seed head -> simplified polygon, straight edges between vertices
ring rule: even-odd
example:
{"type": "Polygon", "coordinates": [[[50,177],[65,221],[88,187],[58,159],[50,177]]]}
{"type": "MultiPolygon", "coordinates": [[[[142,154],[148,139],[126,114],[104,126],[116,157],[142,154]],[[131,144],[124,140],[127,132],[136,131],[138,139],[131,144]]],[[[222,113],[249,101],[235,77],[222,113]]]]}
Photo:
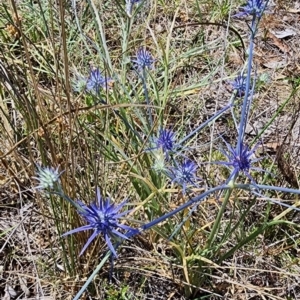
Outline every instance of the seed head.
{"type": "Polygon", "coordinates": [[[152,153],[154,156],[154,163],[152,169],[156,171],[158,173],[167,173],[166,160],[166,156],[163,151],[162,149],[156,149],[152,151],[152,153]]]}
{"type": "Polygon", "coordinates": [[[74,91],[78,93],[84,92],[86,90],[87,82],[87,78],[80,74],[77,74],[76,77],[77,78],[73,80],[72,85],[74,91]]]}
{"type": "Polygon", "coordinates": [[[34,188],[39,189],[53,189],[53,188],[55,184],[59,179],[59,178],[62,173],[63,172],[59,173],[58,170],[58,168],[56,169],[49,167],[41,168],[43,167],[38,166],[38,169],[37,176],[32,178],[36,179],[39,181],[39,185],[34,188]]]}

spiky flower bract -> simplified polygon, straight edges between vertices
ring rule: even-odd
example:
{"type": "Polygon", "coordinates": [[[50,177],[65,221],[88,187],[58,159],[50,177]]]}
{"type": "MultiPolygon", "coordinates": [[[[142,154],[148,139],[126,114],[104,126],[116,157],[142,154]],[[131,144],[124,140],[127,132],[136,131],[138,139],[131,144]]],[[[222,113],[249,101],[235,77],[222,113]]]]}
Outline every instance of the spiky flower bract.
{"type": "Polygon", "coordinates": [[[183,190],[183,193],[185,193],[187,185],[197,186],[196,181],[200,179],[196,176],[197,167],[196,163],[191,160],[187,159],[186,159],[182,162],[179,163],[175,162],[176,166],[172,168],[170,173],[169,175],[172,180],[172,182],[175,182],[182,186],[183,190]]]}
{"type": "Polygon", "coordinates": [[[112,78],[107,78],[101,74],[101,72],[98,67],[97,69],[92,70],[86,83],[86,88],[88,92],[97,93],[95,94],[99,93],[100,89],[103,88],[107,88],[112,80],[110,79],[112,78]]]}
{"type": "Polygon", "coordinates": [[[256,184],[254,180],[250,174],[250,170],[254,170],[263,171],[262,169],[252,166],[252,164],[262,159],[261,158],[257,159],[253,158],[255,152],[259,144],[249,150],[249,146],[243,143],[239,145],[238,149],[233,148],[232,146],[225,142],[228,150],[228,152],[220,151],[227,157],[228,161],[221,161],[216,164],[222,164],[230,168],[230,166],[233,170],[228,180],[228,183],[232,179],[237,177],[241,173],[245,174],[250,180],[252,184],[256,184]]]}
{"type": "Polygon", "coordinates": [[[137,65],[139,69],[152,68],[155,61],[155,60],[152,56],[150,52],[148,51],[143,47],[142,47],[137,51],[136,55],[136,59],[133,60],[137,65]]]}
{"type": "Polygon", "coordinates": [[[75,92],[80,93],[85,91],[86,89],[87,82],[87,78],[84,76],[80,74],[76,74],[76,76],[72,81],[72,87],[74,91],[75,92]]]}
{"type": "Polygon", "coordinates": [[[55,169],[51,167],[47,167],[43,168],[39,166],[38,167],[38,173],[36,177],[31,177],[38,180],[39,181],[39,185],[34,188],[39,189],[53,189],[55,184],[59,179],[59,178],[62,173],[63,172],[58,172],[58,168],[55,169]]]}
{"type": "Polygon", "coordinates": [[[235,81],[231,81],[232,88],[237,91],[237,95],[240,97],[241,97],[245,94],[246,88],[246,77],[242,75],[238,75],[234,80],[235,81]]]}
{"type": "Polygon", "coordinates": [[[95,239],[97,235],[102,234],[107,244],[113,255],[113,256],[117,257],[117,254],[110,238],[118,238],[127,239],[126,235],[117,230],[128,230],[131,232],[136,230],[126,225],[122,224],[118,222],[120,218],[127,214],[129,211],[120,212],[126,203],[126,200],[120,204],[116,206],[112,203],[109,198],[103,199],[100,192],[100,188],[97,188],[97,201],[89,205],[86,205],[80,201],[76,201],[79,207],[78,212],[79,214],[88,224],[72,230],[62,235],[64,236],[82,231],[93,229],[94,231],[92,235],[91,235],[81,251],[80,254],[81,256],[91,242],[95,239]]]}
{"type": "Polygon", "coordinates": [[[255,16],[259,18],[261,17],[266,6],[267,2],[268,1],[262,0],[248,0],[245,6],[241,7],[240,9],[241,11],[237,14],[236,15],[237,17],[241,17],[250,15],[255,16]]]}
{"type": "Polygon", "coordinates": [[[174,150],[175,142],[175,134],[173,131],[164,129],[160,129],[158,138],[155,141],[156,146],[158,149],[162,149],[163,152],[167,154],[170,151],[174,150]]]}
{"type": "Polygon", "coordinates": [[[161,149],[156,149],[152,151],[152,153],[154,157],[154,163],[152,169],[156,171],[158,173],[167,173],[168,171],[166,165],[166,160],[167,162],[166,156],[162,149],[160,148],[161,149]]]}

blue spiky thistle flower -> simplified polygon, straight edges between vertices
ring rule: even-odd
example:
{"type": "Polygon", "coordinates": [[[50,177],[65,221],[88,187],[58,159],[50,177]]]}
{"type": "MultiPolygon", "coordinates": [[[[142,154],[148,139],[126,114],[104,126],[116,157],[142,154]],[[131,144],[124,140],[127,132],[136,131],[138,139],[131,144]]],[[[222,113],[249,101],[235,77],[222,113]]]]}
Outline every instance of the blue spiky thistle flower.
{"type": "Polygon", "coordinates": [[[136,4],[142,1],[140,0],[126,0],[126,5],[125,10],[128,16],[131,17],[132,17],[132,11],[134,4],[136,4]]]}
{"type": "Polygon", "coordinates": [[[136,59],[132,60],[135,64],[136,63],[139,69],[152,68],[155,61],[150,52],[148,51],[143,47],[142,47],[140,48],[139,48],[136,54],[136,59]]]}
{"type": "Polygon", "coordinates": [[[160,129],[159,132],[159,134],[156,140],[155,139],[155,144],[157,149],[162,149],[162,151],[166,154],[171,151],[174,151],[175,149],[175,140],[176,142],[175,134],[173,131],[165,129],[160,129]]]}
{"type": "Polygon", "coordinates": [[[53,189],[55,185],[59,180],[60,175],[64,172],[58,172],[58,168],[55,169],[51,167],[47,167],[43,168],[41,166],[37,166],[38,168],[37,176],[35,177],[31,177],[39,181],[39,185],[34,188],[44,190],[49,189],[53,189]]]}
{"type": "Polygon", "coordinates": [[[241,143],[238,148],[234,148],[224,140],[227,147],[227,152],[220,150],[225,157],[227,157],[228,161],[220,161],[215,163],[224,165],[232,170],[231,174],[227,181],[228,183],[232,179],[237,177],[241,172],[250,180],[253,185],[256,185],[255,181],[250,174],[250,170],[265,171],[260,168],[253,167],[253,163],[259,162],[262,158],[255,159],[254,153],[259,145],[258,142],[251,150],[247,144],[241,143]]]}
{"type": "Polygon", "coordinates": [[[90,74],[86,82],[86,90],[89,92],[96,93],[97,95],[102,88],[105,89],[108,87],[110,87],[113,80],[102,75],[101,71],[100,71],[98,67],[90,72],[90,74]]]}
{"type": "Polygon", "coordinates": [[[156,137],[152,139],[152,143],[153,147],[151,148],[150,149],[153,155],[154,159],[154,163],[152,169],[153,169],[159,173],[163,173],[167,174],[168,172],[167,164],[166,164],[169,160],[170,159],[170,155],[169,154],[173,152],[174,153],[176,149],[176,141],[175,134],[173,131],[161,128],[159,131],[158,137],[156,137]]]}
{"type": "Polygon", "coordinates": [[[95,231],[93,233],[89,238],[80,253],[81,256],[91,242],[101,233],[104,237],[106,243],[114,256],[117,257],[117,255],[111,239],[128,239],[126,235],[120,232],[119,230],[127,230],[131,232],[136,230],[124,224],[119,223],[119,219],[126,215],[130,211],[119,212],[126,205],[126,200],[120,204],[115,206],[110,200],[109,198],[103,199],[100,193],[100,189],[97,187],[97,201],[89,205],[86,205],[80,201],[76,201],[78,208],[78,213],[88,224],[72,230],[65,233],[63,236],[91,229],[95,231]]]}
{"type": "Polygon", "coordinates": [[[196,182],[200,179],[196,176],[197,167],[196,163],[191,160],[187,159],[184,159],[184,161],[179,163],[175,161],[175,167],[172,167],[170,172],[169,173],[169,177],[171,178],[172,182],[177,183],[182,186],[183,190],[183,194],[184,194],[188,185],[197,186],[196,182]]]}
{"type": "Polygon", "coordinates": [[[235,15],[238,17],[241,17],[251,15],[260,18],[262,15],[266,6],[268,1],[264,0],[248,0],[245,6],[241,7],[240,9],[241,11],[235,15]]]}
{"type": "Polygon", "coordinates": [[[237,95],[240,97],[244,96],[246,89],[246,84],[247,80],[246,76],[244,76],[240,74],[232,81],[231,80],[231,85],[233,89],[237,91],[237,95]]]}

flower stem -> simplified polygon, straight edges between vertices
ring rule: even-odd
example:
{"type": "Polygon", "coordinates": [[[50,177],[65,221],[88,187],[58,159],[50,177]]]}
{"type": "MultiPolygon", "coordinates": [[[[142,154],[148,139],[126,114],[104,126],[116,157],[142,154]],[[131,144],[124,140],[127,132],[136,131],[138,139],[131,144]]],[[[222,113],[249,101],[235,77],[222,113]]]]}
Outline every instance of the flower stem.
{"type": "Polygon", "coordinates": [[[241,114],[241,118],[240,122],[238,138],[237,147],[237,152],[240,156],[242,148],[241,147],[242,143],[243,143],[245,130],[247,122],[251,99],[253,96],[254,91],[254,87],[252,87],[252,91],[251,95],[249,95],[250,87],[250,83],[252,67],[253,56],[254,46],[254,41],[256,29],[256,16],[254,15],[252,20],[251,31],[249,50],[249,53],[247,70],[246,85],[245,92],[242,109],[241,114]]]}

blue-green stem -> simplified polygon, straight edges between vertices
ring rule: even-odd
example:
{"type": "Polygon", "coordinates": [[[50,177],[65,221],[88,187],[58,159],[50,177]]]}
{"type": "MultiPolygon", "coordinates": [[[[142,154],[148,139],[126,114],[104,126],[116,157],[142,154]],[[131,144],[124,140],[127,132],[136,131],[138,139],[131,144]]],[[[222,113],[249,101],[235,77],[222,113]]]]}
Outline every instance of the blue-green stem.
{"type": "MultiPolygon", "coordinates": [[[[234,184],[235,178],[233,178],[228,185],[221,185],[213,188],[193,198],[187,202],[183,204],[176,209],[142,226],[139,231],[133,232],[129,232],[126,236],[129,238],[141,232],[142,231],[147,230],[155,226],[178,213],[183,210],[187,208],[195,203],[199,203],[203,201],[211,194],[220,191],[224,190],[228,190],[228,193],[226,193],[225,198],[222,205],[221,210],[220,210],[215,223],[219,223],[217,221],[221,219],[222,215],[229,200],[231,193],[233,189],[242,189],[250,191],[254,191],[258,189],[272,190],[284,192],[289,193],[300,194],[300,190],[278,187],[263,185],[256,185],[254,186],[250,184],[234,184]]],[[[217,229],[212,228],[212,235],[216,235],[214,233],[217,229]]],[[[217,224],[213,226],[218,226],[217,224]]]]}
{"type": "Polygon", "coordinates": [[[57,186],[57,191],[51,191],[50,194],[59,196],[60,197],[64,199],[69,203],[75,208],[78,210],[82,209],[81,208],[80,206],[64,193],[60,185],[57,186]]]}
{"type": "MultiPolygon", "coordinates": [[[[156,225],[173,216],[186,208],[187,208],[195,203],[200,203],[200,202],[205,200],[207,196],[208,196],[213,193],[224,189],[231,189],[232,187],[233,186],[226,185],[222,185],[211,189],[205,192],[200,195],[193,198],[187,202],[183,204],[176,209],[142,226],[141,227],[141,231],[147,230],[156,225]]],[[[129,233],[126,237],[131,237],[138,233],[129,233]]]]}
{"type": "Polygon", "coordinates": [[[242,109],[241,113],[241,117],[238,136],[237,149],[236,149],[239,156],[241,153],[242,148],[241,146],[243,142],[244,138],[244,134],[247,122],[249,110],[250,110],[250,105],[251,97],[253,97],[254,88],[253,86],[253,91],[250,96],[250,93],[249,95],[250,87],[250,83],[252,67],[253,56],[254,46],[254,41],[256,29],[256,15],[254,15],[252,20],[251,31],[249,50],[249,53],[247,70],[246,85],[245,92],[242,109]]]}
{"type": "Polygon", "coordinates": [[[264,185],[260,185],[258,184],[254,186],[255,185],[247,184],[235,184],[234,187],[237,188],[238,188],[251,191],[254,190],[261,189],[268,190],[272,190],[287,193],[296,194],[300,195],[300,190],[298,189],[293,189],[281,187],[264,185]]]}
{"type": "Polygon", "coordinates": [[[78,300],[87,288],[88,286],[97,274],[100,271],[104,264],[109,258],[112,252],[108,251],[104,258],[101,261],[90,276],[82,287],[76,295],[73,300],[78,300]]]}

